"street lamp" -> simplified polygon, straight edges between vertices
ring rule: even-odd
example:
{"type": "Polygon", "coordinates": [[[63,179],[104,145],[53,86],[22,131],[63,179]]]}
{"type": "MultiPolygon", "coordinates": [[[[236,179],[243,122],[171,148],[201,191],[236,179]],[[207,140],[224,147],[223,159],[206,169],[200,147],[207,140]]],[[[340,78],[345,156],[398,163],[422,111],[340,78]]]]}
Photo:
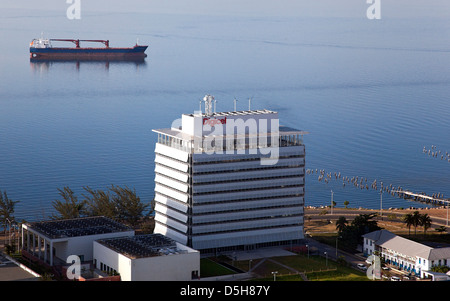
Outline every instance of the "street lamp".
{"type": "Polygon", "coordinates": [[[328,259],[327,252],[324,252],[324,253],[326,257],[326,265],[328,268],[328,259]]]}
{"type": "Polygon", "coordinates": [[[333,194],[334,194],[332,190],[331,191],[331,214],[333,214],[333,194]]]}
{"type": "Polygon", "coordinates": [[[275,282],[276,280],[276,275],[278,272],[279,271],[276,271],[272,272],[274,279],[275,282]]]}
{"type": "Polygon", "coordinates": [[[309,245],[306,245],[307,251],[307,256],[309,260],[309,245]]]}
{"type": "Polygon", "coordinates": [[[380,217],[382,217],[382,196],[383,192],[382,188],[383,189],[381,185],[380,194],[380,217]]]}
{"type": "Polygon", "coordinates": [[[252,259],[249,259],[249,267],[248,271],[250,272],[252,259]]]}

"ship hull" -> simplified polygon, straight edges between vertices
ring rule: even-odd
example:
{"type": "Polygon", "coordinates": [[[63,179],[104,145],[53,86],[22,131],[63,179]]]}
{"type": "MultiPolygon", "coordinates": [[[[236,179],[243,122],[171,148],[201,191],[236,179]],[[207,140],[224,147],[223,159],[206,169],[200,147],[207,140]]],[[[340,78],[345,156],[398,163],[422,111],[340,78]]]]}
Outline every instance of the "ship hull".
{"type": "Polygon", "coordinates": [[[144,53],[148,46],[136,46],[132,48],[40,48],[30,47],[30,59],[35,60],[86,60],[99,61],[106,60],[104,61],[123,60],[135,60],[144,59],[147,55],[144,53]]]}

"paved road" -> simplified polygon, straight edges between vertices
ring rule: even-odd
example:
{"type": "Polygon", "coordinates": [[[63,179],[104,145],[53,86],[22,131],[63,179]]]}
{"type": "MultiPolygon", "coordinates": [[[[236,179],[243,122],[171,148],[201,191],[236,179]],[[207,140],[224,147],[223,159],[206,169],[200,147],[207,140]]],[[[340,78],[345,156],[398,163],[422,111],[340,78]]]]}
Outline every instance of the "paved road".
{"type": "Polygon", "coordinates": [[[12,261],[5,255],[0,252],[0,281],[36,281],[40,279],[21,268],[17,264],[12,261]]]}

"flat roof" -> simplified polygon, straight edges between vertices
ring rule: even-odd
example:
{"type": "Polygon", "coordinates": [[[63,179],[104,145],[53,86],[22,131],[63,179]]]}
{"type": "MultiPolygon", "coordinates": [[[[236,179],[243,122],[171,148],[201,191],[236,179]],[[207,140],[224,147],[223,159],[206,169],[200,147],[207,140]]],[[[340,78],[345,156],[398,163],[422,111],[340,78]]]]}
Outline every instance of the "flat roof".
{"type": "Polygon", "coordinates": [[[132,229],[122,224],[104,216],[98,216],[94,217],[89,217],[60,220],[54,220],[37,222],[27,223],[26,225],[33,230],[42,234],[47,237],[52,239],[73,237],[111,233],[128,231],[132,231],[132,229]]]}
{"type": "MultiPolygon", "coordinates": [[[[153,129],[152,131],[156,133],[176,138],[183,140],[190,140],[194,139],[194,136],[183,132],[181,130],[172,128],[164,128],[160,129],[153,129]]],[[[309,132],[304,131],[296,129],[291,127],[283,126],[279,126],[279,131],[274,133],[279,136],[288,135],[302,135],[309,134],[309,132]]],[[[264,134],[258,133],[250,135],[248,134],[231,135],[234,136],[255,136],[262,135],[264,134]]],[[[270,132],[265,134],[265,135],[270,136],[271,136],[271,132],[270,132]]]]}
{"type": "Polygon", "coordinates": [[[184,253],[188,252],[178,249],[175,240],[167,237],[161,234],[155,234],[138,235],[134,236],[100,239],[97,242],[123,255],[133,259],[139,258],[161,256],[173,254],[184,253]]]}
{"type": "MultiPolygon", "coordinates": [[[[265,109],[263,110],[255,110],[237,111],[217,112],[215,112],[210,115],[209,115],[205,113],[201,113],[202,117],[213,117],[232,116],[239,116],[252,115],[269,114],[273,114],[277,113],[277,112],[265,109]]],[[[193,116],[198,116],[198,114],[192,113],[190,114],[184,114],[182,115],[193,116]]]]}
{"type": "Polygon", "coordinates": [[[393,233],[387,230],[380,230],[374,231],[362,236],[375,241],[375,244],[388,249],[393,250],[397,252],[411,257],[418,256],[422,257],[421,253],[422,254],[428,254],[433,248],[408,239],[404,238],[393,233]]]}

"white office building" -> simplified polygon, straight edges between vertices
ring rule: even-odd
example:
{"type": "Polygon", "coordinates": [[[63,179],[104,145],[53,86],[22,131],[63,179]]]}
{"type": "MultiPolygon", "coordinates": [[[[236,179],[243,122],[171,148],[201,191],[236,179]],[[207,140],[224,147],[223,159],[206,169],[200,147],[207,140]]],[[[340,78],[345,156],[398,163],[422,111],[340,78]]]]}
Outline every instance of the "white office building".
{"type": "Polygon", "coordinates": [[[111,273],[120,275],[122,281],[186,281],[200,279],[200,255],[199,251],[194,250],[160,234],[149,234],[147,235],[139,235],[127,237],[121,237],[96,240],[93,245],[94,263],[97,269],[111,273]]]}
{"type": "Polygon", "coordinates": [[[251,249],[264,246],[294,243],[304,238],[303,234],[305,182],[305,148],[302,139],[305,132],[279,125],[278,113],[270,110],[256,110],[225,112],[216,113],[212,108],[214,100],[212,96],[207,95],[204,99],[205,103],[205,112],[198,111],[193,114],[183,114],[181,118],[172,123],[172,127],[152,130],[158,134],[155,150],[155,233],[160,233],[192,248],[206,252],[212,252],[235,249],[251,249]]]}

